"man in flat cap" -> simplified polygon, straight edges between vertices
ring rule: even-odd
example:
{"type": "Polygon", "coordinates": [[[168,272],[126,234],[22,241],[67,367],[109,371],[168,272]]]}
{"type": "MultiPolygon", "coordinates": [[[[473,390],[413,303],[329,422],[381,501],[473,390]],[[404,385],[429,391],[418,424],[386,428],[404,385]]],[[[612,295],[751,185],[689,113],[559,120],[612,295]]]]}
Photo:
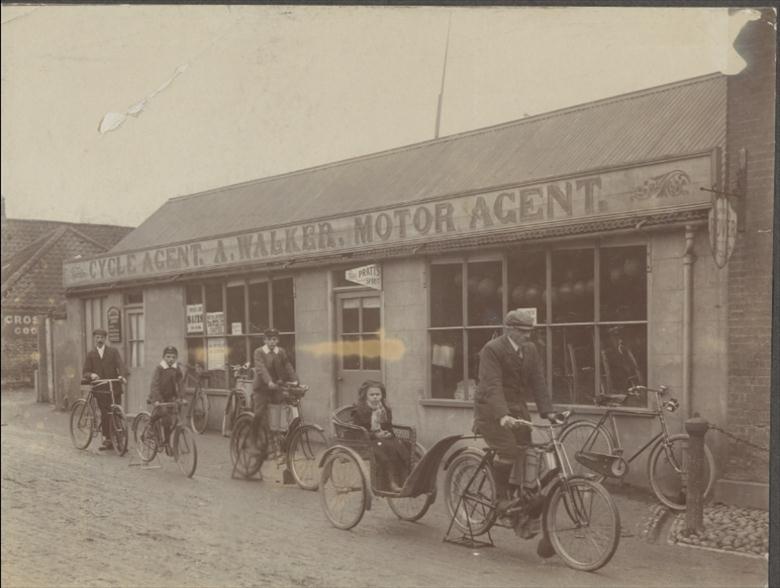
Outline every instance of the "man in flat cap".
{"type": "Polygon", "coordinates": [[[498,510],[500,514],[517,505],[510,497],[509,488],[510,473],[515,462],[524,456],[524,449],[520,446],[531,444],[531,430],[527,427],[518,425],[517,419],[531,420],[526,402],[534,399],[540,416],[559,423],[561,417],[554,412],[547,390],[542,362],[535,344],[529,340],[535,325],[534,309],[517,309],[509,312],[504,319],[504,334],[488,342],[480,352],[479,381],[474,404],[474,431],[482,435],[488,446],[495,450],[496,456],[493,463],[495,476],[498,510]]]}
{"type": "MultiPolygon", "coordinates": [[[[103,329],[97,328],[92,332],[95,347],[87,353],[83,369],[83,380],[89,382],[101,379],[120,379],[125,383],[128,372],[118,350],[106,345],[107,332],[103,329]]],[[[110,438],[109,411],[111,403],[110,394],[95,394],[101,413],[101,425],[103,437],[103,443],[99,450],[107,450],[113,448],[110,438]]],[[[122,386],[118,384],[114,387],[116,403],[121,404],[122,386]]],[[[109,385],[105,384],[96,388],[96,390],[107,390],[109,385]]]]}

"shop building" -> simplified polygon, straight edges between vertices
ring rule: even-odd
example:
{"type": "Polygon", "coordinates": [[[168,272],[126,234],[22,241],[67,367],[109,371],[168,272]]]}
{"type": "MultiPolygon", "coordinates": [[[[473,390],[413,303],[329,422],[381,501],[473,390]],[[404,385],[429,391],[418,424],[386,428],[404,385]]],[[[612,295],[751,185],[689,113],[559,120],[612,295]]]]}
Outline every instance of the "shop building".
{"type": "MultiPolygon", "coordinates": [[[[669,386],[682,405],[675,427],[696,410],[713,422],[726,424],[729,412],[728,266],[719,268],[711,251],[707,218],[727,179],[727,78],[718,73],[474,131],[310,169],[169,200],[108,254],[65,264],[70,336],[81,353],[62,360],[80,365],[94,326],[112,327],[131,371],[127,410],[143,408],[152,371],[165,345],[176,345],[189,362],[202,361],[210,371],[211,425],[217,427],[232,380],[224,365],[248,362],[268,326],[280,330],[282,345],[292,351],[299,378],[312,387],[304,402],[308,418],[326,427],[333,409],[354,400],[359,382],[369,378],[384,380],[397,421],[415,425],[424,444],[471,428],[479,349],[501,329],[502,316],[513,307],[533,307],[538,312],[536,338],[546,362],[547,383],[555,403],[591,416],[601,411],[592,401],[597,393],[618,388],[631,378],[669,386]]],[[[656,424],[645,415],[622,418],[621,429],[627,450],[638,447],[656,424]]],[[[644,469],[638,464],[628,479],[644,484],[644,469]]],[[[720,461],[726,461],[723,441],[711,438],[720,461]]],[[[639,398],[634,406],[647,407],[648,398],[639,398]]]]}

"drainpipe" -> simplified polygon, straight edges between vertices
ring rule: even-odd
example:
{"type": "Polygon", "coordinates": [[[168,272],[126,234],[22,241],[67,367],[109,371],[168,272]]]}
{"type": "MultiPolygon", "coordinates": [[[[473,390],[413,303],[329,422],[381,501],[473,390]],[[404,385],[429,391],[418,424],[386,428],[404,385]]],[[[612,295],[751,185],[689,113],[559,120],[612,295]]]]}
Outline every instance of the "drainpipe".
{"type": "Polygon", "coordinates": [[[683,299],[682,352],[682,397],[686,418],[690,418],[692,414],[692,392],[691,388],[692,376],[692,322],[693,300],[693,265],[697,259],[693,251],[695,234],[695,227],[691,225],[685,225],[685,249],[683,257],[683,299]]]}

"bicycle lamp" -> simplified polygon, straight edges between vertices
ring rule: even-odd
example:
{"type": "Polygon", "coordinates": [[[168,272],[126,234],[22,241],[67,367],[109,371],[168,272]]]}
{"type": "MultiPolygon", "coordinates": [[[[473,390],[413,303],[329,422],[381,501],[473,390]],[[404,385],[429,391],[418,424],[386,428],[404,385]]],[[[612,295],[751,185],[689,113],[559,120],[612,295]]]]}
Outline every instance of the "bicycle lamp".
{"type": "Polygon", "coordinates": [[[668,400],[663,402],[663,408],[669,412],[675,412],[679,407],[679,402],[675,399],[670,399],[668,400]]]}

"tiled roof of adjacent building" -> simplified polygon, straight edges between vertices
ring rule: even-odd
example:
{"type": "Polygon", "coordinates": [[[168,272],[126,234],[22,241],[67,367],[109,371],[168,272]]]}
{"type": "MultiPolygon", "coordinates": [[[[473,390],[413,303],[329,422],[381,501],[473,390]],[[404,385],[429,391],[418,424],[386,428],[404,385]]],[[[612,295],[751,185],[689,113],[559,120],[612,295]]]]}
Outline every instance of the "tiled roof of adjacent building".
{"type": "Polygon", "coordinates": [[[726,78],[720,74],[712,74],[498,125],[322,166],[171,199],[113,248],[114,252],[172,244],[214,236],[399,205],[476,191],[515,185],[589,171],[658,160],[667,157],[702,153],[725,144],[726,78]]]}

